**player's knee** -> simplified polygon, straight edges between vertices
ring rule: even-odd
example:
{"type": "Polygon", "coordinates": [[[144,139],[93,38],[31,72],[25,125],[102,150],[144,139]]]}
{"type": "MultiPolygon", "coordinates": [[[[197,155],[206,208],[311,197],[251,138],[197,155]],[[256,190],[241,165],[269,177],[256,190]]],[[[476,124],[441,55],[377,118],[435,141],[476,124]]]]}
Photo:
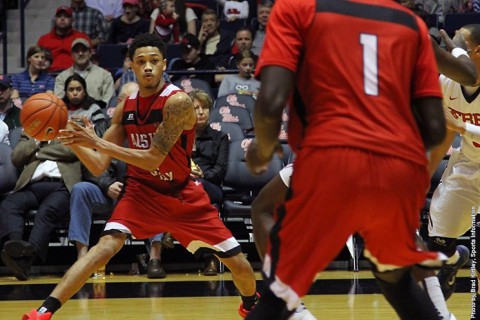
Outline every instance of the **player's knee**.
{"type": "Polygon", "coordinates": [[[233,273],[238,277],[247,277],[253,274],[253,270],[250,264],[246,258],[245,257],[243,253],[240,253],[232,257],[226,259],[222,259],[222,260],[230,270],[233,273]]]}
{"type": "Polygon", "coordinates": [[[441,237],[437,236],[432,236],[434,237],[430,237],[429,244],[428,243],[429,250],[441,252],[450,257],[455,254],[456,246],[456,239],[454,238],[441,237]]]}
{"type": "Polygon", "coordinates": [[[102,236],[96,246],[96,250],[99,255],[104,256],[110,258],[114,256],[123,246],[123,244],[126,238],[126,235],[124,236],[120,234],[116,234],[118,235],[108,235],[102,236]]]}

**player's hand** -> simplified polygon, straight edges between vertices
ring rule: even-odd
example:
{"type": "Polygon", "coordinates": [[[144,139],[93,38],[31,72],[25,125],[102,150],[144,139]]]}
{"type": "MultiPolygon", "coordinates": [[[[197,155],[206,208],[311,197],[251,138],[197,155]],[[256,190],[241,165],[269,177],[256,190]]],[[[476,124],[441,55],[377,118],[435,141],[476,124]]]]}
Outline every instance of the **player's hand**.
{"type": "Polygon", "coordinates": [[[248,147],[246,154],[246,158],[247,166],[253,175],[259,175],[267,171],[269,165],[272,158],[273,154],[277,153],[282,156],[283,150],[280,144],[276,146],[272,154],[268,155],[261,151],[255,139],[253,139],[248,147]]]}
{"type": "Polygon", "coordinates": [[[69,120],[66,128],[59,131],[58,139],[65,145],[78,145],[86,147],[95,149],[98,145],[101,139],[97,135],[94,130],[94,124],[90,121],[84,116],[82,120],[83,120],[83,125],[81,125],[75,121],[69,120]]]}
{"type": "Polygon", "coordinates": [[[108,196],[113,199],[116,200],[119,196],[123,186],[123,183],[118,181],[113,183],[108,187],[107,194],[108,196]]]}

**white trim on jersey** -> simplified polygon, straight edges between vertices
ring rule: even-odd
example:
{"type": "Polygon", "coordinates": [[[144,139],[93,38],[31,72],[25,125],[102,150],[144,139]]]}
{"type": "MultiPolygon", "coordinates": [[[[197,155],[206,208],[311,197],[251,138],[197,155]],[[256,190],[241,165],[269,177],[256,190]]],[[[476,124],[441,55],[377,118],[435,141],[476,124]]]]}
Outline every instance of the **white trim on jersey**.
{"type": "Polygon", "coordinates": [[[167,96],[171,94],[171,93],[175,91],[179,91],[182,90],[178,87],[172,84],[169,84],[162,92],[160,95],[161,97],[163,96],[167,96]]]}

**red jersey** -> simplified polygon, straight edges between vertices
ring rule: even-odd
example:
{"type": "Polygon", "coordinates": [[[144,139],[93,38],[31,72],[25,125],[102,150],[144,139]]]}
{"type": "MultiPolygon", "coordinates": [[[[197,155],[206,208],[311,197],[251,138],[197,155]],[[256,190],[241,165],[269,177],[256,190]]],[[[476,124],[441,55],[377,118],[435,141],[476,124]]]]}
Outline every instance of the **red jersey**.
{"type": "MultiPolygon", "coordinates": [[[[168,98],[182,90],[171,84],[165,84],[163,88],[157,93],[151,96],[145,98],[139,97],[138,93],[131,95],[125,102],[123,111],[122,122],[128,137],[129,147],[135,149],[149,149],[152,143],[152,140],[157,128],[163,119],[163,108],[168,98]]],[[[195,127],[190,130],[183,131],[180,137],[171,150],[161,165],[154,171],[150,172],[132,165],[127,166],[127,178],[132,178],[162,193],[169,193],[184,187],[188,181],[190,176],[190,162],[195,133],[195,127]]]]}
{"type": "Polygon", "coordinates": [[[73,29],[65,36],[59,36],[56,32],[54,27],[50,32],[40,37],[38,41],[38,45],[48,49],[52,52],[53,61],[48,71],[51,72],[55,72],[62,71],[72,66],[74,61],[73,60],[71,50],[71,46],[73,41],[78,38],[84,38],[90,42],[90,39],[87,34],[73,29]]]}
{"type": "Polygon", "coordinates": [[[425,97],[442,97],[438,81],[438,74],[427,29],[422,20],[394,1],[368,0],[278,0],[275,4],[269,19],[265,41],[256,71],[258,76],[264,66],[274,65],[287,68],[296,73],[296,90],[292,97],[294,106],[291,110],[288,135],[290,144],[295,151],[304,146],[328,147],[333,146],[354,147],[403,158],[422,165],[426,164],[425,149],[411,109],[412,100],[425,97]]]}

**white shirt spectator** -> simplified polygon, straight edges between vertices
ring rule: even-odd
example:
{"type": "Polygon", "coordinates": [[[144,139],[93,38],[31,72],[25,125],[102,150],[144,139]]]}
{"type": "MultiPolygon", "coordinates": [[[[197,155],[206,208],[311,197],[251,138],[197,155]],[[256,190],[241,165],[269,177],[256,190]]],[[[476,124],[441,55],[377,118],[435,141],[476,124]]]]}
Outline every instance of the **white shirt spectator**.
{"type": "Polygon", "coordinates": [[[86,5],[90,7],[94,8],[100,11],[104,16],[105,17],[111,16],[112,18],[113,19],[118,17],[122,15],[123,11],[122,0],[85,0],[86,5]]]}

